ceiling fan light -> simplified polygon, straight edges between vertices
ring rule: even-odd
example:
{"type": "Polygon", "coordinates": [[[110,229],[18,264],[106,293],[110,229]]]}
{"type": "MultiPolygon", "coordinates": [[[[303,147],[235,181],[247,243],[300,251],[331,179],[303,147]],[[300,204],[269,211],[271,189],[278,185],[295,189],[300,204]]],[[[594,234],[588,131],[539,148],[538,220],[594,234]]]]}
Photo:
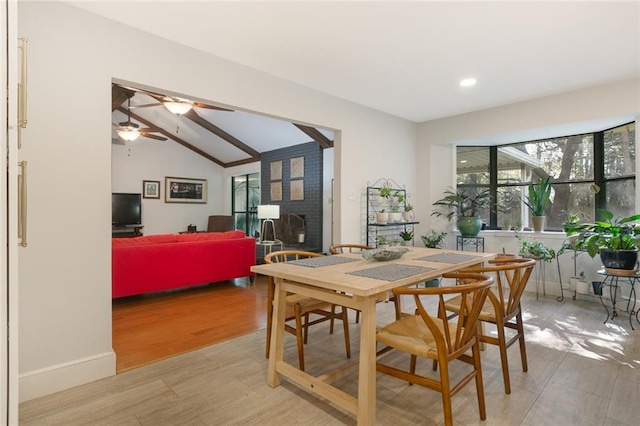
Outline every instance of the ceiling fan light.
{"type": "Polygon", "coordinates": [[[133,127],[122,127],[116,130],[116,132],[120,138],[126,141],[133,141],[137,139],[140,135],[140,131],[137,128],[133,127]]]}
{"type": "Polygon", "coordinates": [[[165,101],[164,106],[171,112],[175,114],[180,115],[184,114],[191,110],[193,106],[190,102],[172,101],[165,101]]]}

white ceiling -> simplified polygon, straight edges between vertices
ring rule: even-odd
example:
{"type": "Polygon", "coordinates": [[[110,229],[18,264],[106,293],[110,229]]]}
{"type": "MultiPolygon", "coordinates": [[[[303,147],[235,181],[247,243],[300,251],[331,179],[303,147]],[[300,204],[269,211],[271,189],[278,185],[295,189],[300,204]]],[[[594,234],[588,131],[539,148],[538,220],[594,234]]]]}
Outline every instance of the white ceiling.
{"type": "Polygon", "coordinates": [[[197,1],[94,1],[68,2],[91,12],[156,35],[384,112],[418,122],[482,109],[640,75],[640,1],[613,2],[519,1],[469,2],[451,1],[375,2],[299,1],[295,2],[197,1]],[[477,77],[478,85],[463,89],[457,84],[465,77],[477,77]]]}

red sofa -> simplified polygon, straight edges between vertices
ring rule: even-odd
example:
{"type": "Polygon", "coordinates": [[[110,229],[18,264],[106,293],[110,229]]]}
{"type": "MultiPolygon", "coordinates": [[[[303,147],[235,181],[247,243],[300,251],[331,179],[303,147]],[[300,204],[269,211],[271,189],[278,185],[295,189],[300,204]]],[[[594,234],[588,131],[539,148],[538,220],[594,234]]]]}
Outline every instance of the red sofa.
{"type": "Polygon", "coordinates": [[[255,265],[255,238],[247,237],[243,231],[181,234],[164,234],[127,238],[112,238],[112,297],[115,298],[166,290],[227,280],[242,277],[250,277],[252,282],[254,277],[250,270],[251,266],[255,265]]]}

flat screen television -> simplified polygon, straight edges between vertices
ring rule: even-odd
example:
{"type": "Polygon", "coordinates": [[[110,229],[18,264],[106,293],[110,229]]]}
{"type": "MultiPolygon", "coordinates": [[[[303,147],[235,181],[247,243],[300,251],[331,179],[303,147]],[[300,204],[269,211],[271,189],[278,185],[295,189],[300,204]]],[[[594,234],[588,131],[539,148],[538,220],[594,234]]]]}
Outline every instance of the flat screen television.
{"type": "Polygon", "coordinates": [[[137,193],[112,193],[112,226],[141,225],[141,194],[137,193]]]}

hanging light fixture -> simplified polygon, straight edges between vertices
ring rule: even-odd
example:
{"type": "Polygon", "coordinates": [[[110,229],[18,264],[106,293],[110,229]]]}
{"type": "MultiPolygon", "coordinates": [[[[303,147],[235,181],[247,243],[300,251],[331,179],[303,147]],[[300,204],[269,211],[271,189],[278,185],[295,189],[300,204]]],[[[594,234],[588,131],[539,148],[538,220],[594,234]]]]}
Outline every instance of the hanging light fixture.
{"type": "Polygon", "coordinates": [[[129,122],[128,125],[123,126],[119,127],[116,131],[119,137],[126,141],[134,141],[139,137],[141,133],[136,124],[129,122]]]}
{"type": "Polygon", "coordinates": [[[171,112],[174,114],[179,115],[185,114],[193,108],[193,104],[191,102],[178,99],[168,99],[163,102],[164,106],[171,112]]]}
{"type": "Polygon", "coordinates": [[[127,108],[127,121],[119,123],[119,126],[116,130],[117,135],[126,141],[133,141],[137,139],[141,134],[140,130],[138,125],[132,122],[130,116],[130,99],[129,97],[127,108]]]}

